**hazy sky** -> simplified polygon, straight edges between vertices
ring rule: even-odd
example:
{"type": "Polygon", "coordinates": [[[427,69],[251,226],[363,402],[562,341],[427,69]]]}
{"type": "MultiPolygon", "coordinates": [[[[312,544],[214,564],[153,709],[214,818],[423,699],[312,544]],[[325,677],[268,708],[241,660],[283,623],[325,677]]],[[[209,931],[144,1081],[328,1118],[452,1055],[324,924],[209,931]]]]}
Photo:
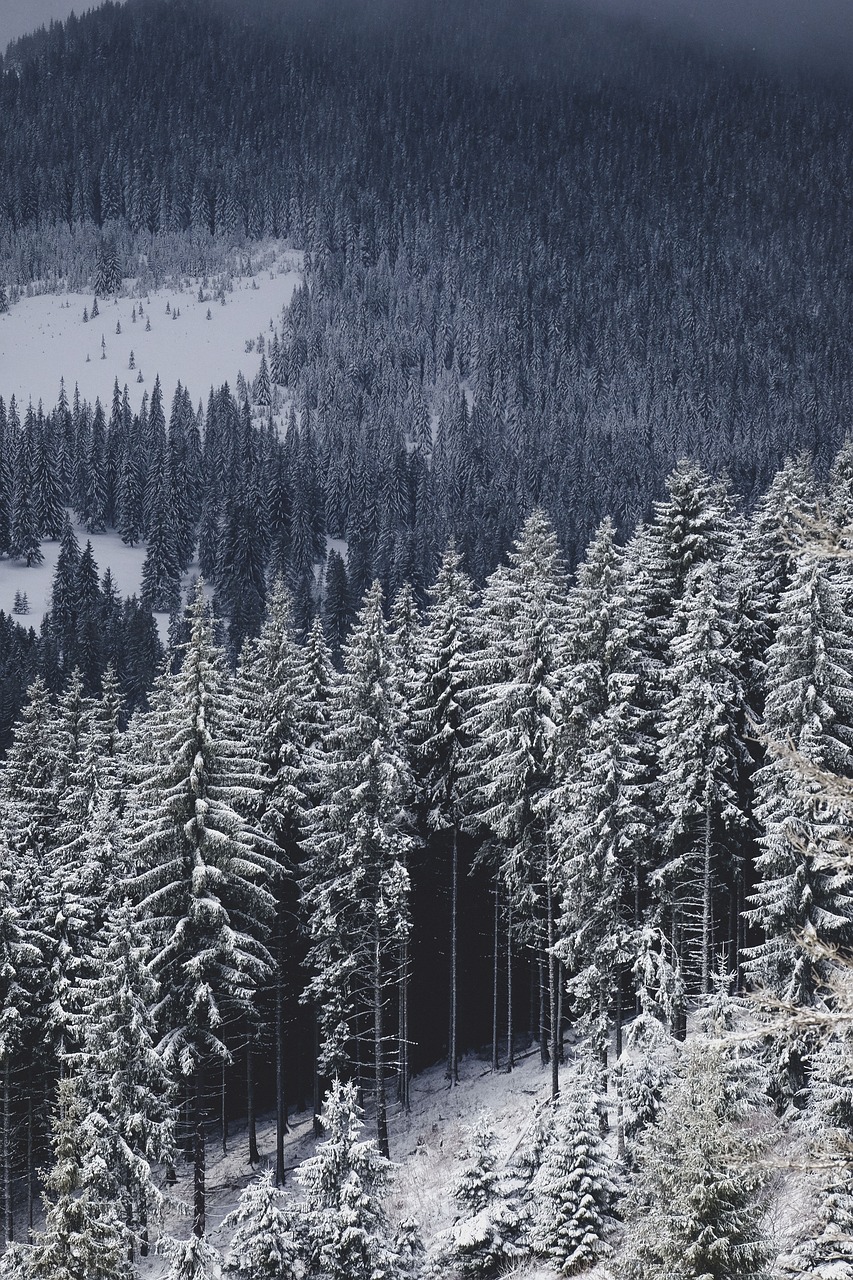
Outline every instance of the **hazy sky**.
{"type": "MultiPolygon", "coordinates": [[[[584,4],[601,12],[647,19],[658,28],[673,26],[701,35],[714,47],[725,47],[733,43],[786,59],[816,61],[853,71],[853,0],[579,0],[584,4]]],[[[79,14],[98,5],[101,0],[0,0],[0,52],[4,51],[9,41],[55,19],[65,18],[73,10],[79,14]]]]}
{"type": "Polygon", "coordinates": [[[818,62],[837,68],[853,71],[853,0],[582,0],[585,5],[600,12],[644,18],[658,29],[675,26],[688,32],[700,34],[712,47],[724,48],[733,44],[786,60],[818,62]]]}
{"type": "Polygon", "coordinates": [[[0,0],[0,52],[5,52],[8,42],[41,26],[49,24],[52,19],[64,19],[73,11],[79,15],[91,8],[98,7],[98,0],[0,0]]]}

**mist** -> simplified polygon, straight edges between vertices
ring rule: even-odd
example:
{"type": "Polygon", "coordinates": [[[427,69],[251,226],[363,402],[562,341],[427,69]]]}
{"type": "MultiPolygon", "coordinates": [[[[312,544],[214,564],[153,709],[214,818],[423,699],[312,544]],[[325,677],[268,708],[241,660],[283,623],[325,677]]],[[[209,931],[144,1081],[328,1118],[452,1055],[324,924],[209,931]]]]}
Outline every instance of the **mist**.
{"type": "Polygon", "coordinates": [[[581,0],[582,6],[601,14],[633,19],[661,32],[672,30],[677,34],[698,37],[714,52],[736,51],[752,53],[780,64],[801,65],[853,73],[853,0],[581,0]]]}

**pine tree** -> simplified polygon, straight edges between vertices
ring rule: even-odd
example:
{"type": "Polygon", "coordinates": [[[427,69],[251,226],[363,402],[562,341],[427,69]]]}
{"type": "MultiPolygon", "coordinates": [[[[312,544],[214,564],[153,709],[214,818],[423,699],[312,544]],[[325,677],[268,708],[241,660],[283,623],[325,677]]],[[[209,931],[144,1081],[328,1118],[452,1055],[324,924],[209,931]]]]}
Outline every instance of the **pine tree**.
{"type": "Polygon", "coordinates": [[[439,1275],[450,1273],[464,1277],[475,1276],[491,1277],[501,1274],[525,1255],[525,1249],[521,1241],[523,1222],[521,1211],[512,1196],[505,1177],[499,1170],[494,1127],[489,1117],[483,1114],[469,1129],[466,1167],[452,1185],[452,1195],[461,1215],[453,1227],[440,1236],[430,1261],[430,1271],[439,1275]]]}
{"type": "Polygon", "coordinates": [[[380,589],[377,583],[368,594],[344,653],[344,671],[333,687],[327,750],[316,758],[317,784],[322,796],[308,818],[305,845],[309,857],[305,897],[312,943],[307,962],[314,973],[307,989],[318,1010],[323,1037],[322,1066],[328,1073],[348,1067],[359,1022],[369,1026],[379,1148],[384,1156],[388,1153],[385,1089],[386,1053],[384,1014],[388,986],[395,981],[399,949],[409,930],[409,878],[405,867],[411,779],[401,739],[401,716],[395,693],[380,589]]]}
{"type": "Polygon", "coordinates": [[[559,762],[561,641],[565,601],[564,569],[553,529],[542,511],[536,511],[527,519],[505,570],[499,570],[488,579],[478,616],[473,648],[475,655],[469,695],[471,747],[466,756],[465,800],[472,818],[492,831],[500,844],[500,876],[508,891],[516,922],[547,976],[540,984],[548,993],[549,1054],[544,1008],[540,1017],[540,1049],[544,1063],[550,1056],[552,1096],[558,1093],[557,963],[553,950],[557,904],[556,862],[552,831],[559,762]]]}
{"type": "Polygon", "coordinates": [[[392,1167],[373,1141],[361,1139],[363,1126],[354,1083],[343,1084],[335,1080],[324,1102],[321,1124],[327,1136],[297,1170],[297,1179],[304,1189],[303,1209],[305,1265],[307,1276],[321,1276],[325,1280],[371,1280],[379,1274],[392,1280],[399,1274],[391,1227],[381,1204],[391,1177],[392,1167]]]}
{"type": "Polygon", "coordinates": [[[661,730],[662,787],[668,821],[667,840],[671,860],[657,873],[679,931],[700,933],[700,990],[707,995],[711,988],[715,889],[721,874],[716,865],[715,851],[747,824],[740,780],[746,768],[746,753],[738,732],[742,719],[743,691],[738,678],[738,660],[731,647],[726,606],[721,598],[719,572],[710,564],[691,573],[686,583],[678,635],[673,639],[672,697],[666,705],[661,730]]]}
{"type": "Polygon", "coordinates": [[[267,1170],[260,1178],[250,1183],[241,1195],[238,1205],[224,1220],[223,1227],[235,1229],[231,1238],[225,1270],[237,1280],[296,1280],[299,1251],[296,1225],[281,1203],[283,1197],[274,1184],[272,1170],[267,1170]]]}
{"type": "Polygon", "coordinates": [[[218,1280],[221,1260],[219,1253],[204,1235],[193,1234],[186,1242],[174,1242],[169,1250],[172,1259],[170,1268],[166,1276],[166,1280],[218,1280]]]}
{"type": "Polygon", "coordinates": [[[458,926],[459,830],[464,812],[460,782],[464,769],[464,756],[468,743],[463,706],[470,653],[473,600],[473,586],[461,566],[461,559],[452,544],[445,553],[433,591],[433,602],[427,614],[421,636],[417,690],[412,705],[412,721],[418,772],[428,829],[450,843],[450,1007],[447,1072],[453,1084],[458,1081],[458,926]]]}
{"type": "Polygon", "coordinates": [[[84,1124],[86,1110],[76,1078],[69,1077],[60,1081],[57,1107],[53,1119],[53,1162],[45,1180],[45,1223],[26,1256],[26,1274],[39,1280],[126,1280],[129,1274],[123,1231],[114,1203],[100,1198],[93,1186],[94,1162],[86,1143],[84,1124]]]}
{"type": "Polygon", "coordinates": [[[639,1146],[640,1172],[629,1202],[631,1224],[625,1266],[627,1275],[645,1280],[724,1280],[747,1275],[758,1280],[768,1274],[769,1248],[763,1233],[764,1205],[762,1199],[763,1173],[759,1166],[757,1142],[736,1125],[744,1113],[743,1099],[732,1085],[733,1060],[717,1043],[696,1041],[688,1050],[683,1073],[668,1093],[662,1117],[639,1146]]]}
{"type": "Polygon", "coordinates": [[[532,1251],[540,1257],[547,1258],[561,1275],[573,1275],[592,1266],[600,1258],[613,1252],[606,1240],[616,1187],[601,1144],[597,1111],[591,1096],[581,1089],[568,1100],[560,1103],[554,1113],[554,1131],[545,1149],[541,1165],[530,1186],[532,1217],[529,1234],[532,1251]]]}
{"type": "Polygon", "coordinates": [[[162,1197],[152,1177],[152,1166],[174,1164],[174,1127],[173,1086],[155,1043],[154,1013],[160,990],[149,969],[151,947],[144,941],[130,905],[125,902],[116,908],[94,950],[94,974],[82,982],[80,991],[82,1046],[74,1061],[81,1083],[81,1094],[89,1109],[84,1123],[92,1152],[99,1157],[96,1183],[100,1196],[122,1206],[122,1224],[131,1252],[136,1243],[146,1252],[149,1220],[162,1214],[162,1197]]]}
{"type": "Polygon", "coordinates": [[[151,968],[163,986],[157,1015],[163,1031],[161,1048],[168,1067],[191,1088],[195,1139],[194,1234],[205,1234],[205,1137],[203,1103],[204,1074],[210,1062],[228,1060],[229,1029],[251,1019],[255,992],[269,977],[272,961],[265,945],[275,904],[268,884],[277,876],[277,865],[264,851],[263,834],[243,818],[237,806],[249,805],[258,788],[257,772],[247,746],[236,739],[225,693],[222,656],[215,647],[200,583],[189,609],[190,635],[179,671],[162,675],[154,692],[150,714],[139,723],[135,758],[140,777],[131,799],[127,836],[130,854],[140,871],[130,883],[155,942],[151,968]]]}
{"type": "Polygon", "coordinates": [[[810,1005],[821,982],[820,963],[815,961],[810,947],[797,940],[810,933],[824,944],[847,943],[853,918],[853,900],[848,872],[821,864],[844,839],[837,812],[825,803],[820,783],[803,778],[799,759],[814,767],[849,776],[853,770],[853,641],[838,577],[828,575],[817,557],[802,555],[792,582],[781,598],[777,635],[768,653],[765,722],[769,759],[755,775],[761,850],[757,863],[761,878],[752,897],[748,918],[764,930],[765,942],[753,948],[747,965],[749,974],[789,1000],[810,1005]]]}

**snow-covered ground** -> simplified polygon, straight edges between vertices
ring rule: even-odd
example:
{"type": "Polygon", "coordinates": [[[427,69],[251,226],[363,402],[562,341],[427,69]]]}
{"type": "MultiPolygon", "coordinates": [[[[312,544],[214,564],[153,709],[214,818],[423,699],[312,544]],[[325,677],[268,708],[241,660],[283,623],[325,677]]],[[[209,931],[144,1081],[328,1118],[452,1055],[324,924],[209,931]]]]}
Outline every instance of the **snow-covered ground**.
{"type": "Polygon", "coordinates": [[[210,387],[227,382],[233,388],[239,371],[248,382],[256,376],[261,362],[256,340],[262,333],[266,341],[301,279],[302,254],[280,248],[268,252],[268,264],[249,277],[235,276],[218,301],[218,281],[187,278],[157,290],[139,291],[128,281],[120,297],[98,300],[99,316],[83,322],[84,309],[91,314],[93,296],[74,293],[25,297],[0,316],[0,394],[8,402],[13,393],[22,409],[41,400],[48,411],[56,404],[62,377],[70,400],[76,384],[82,397],[93,403],[97,396],[109,407],[116,377],[121,388],[127,384],[134,412],[159,373],[167,408],[178,381],[188,388],[195,403],[205,401],[210,387]],[[246,352],[246,342],[254,342],[253,351],[246,352]]]}
{"type": "MultiPolygon", "coordinates": [[[[43,616],[50,608],[53,578],[59,553],[59,542],[43,541],[41,545],[43,560],[40,565],[27,567],[21,562],[4,558],[0,559],[0,609],[11,615],[17,593],[26,594],[30,613],[15,619],[25,626],[33,626],[38,632],[43,616]]],[[[124,597],[140,594],[142,569],[146,553],[145,544],[127,547],[115,531],[91,535],[75,520],[73,512],[69,512],[81,549],[90,541],[100,576],[109,568],[119,593],[124,597]]],[[[154,614],[163,641],[168,635],[168,614],[154,614]]],[[[195,563],[184,577],[185,586],[198,571],[195,563]]]]}
{"type": "MultiPolygon", "coordinates": [[[[509,1158],[533,1118],[535,1105],[548,1096],[550,1076],[540,1065],[538,1049],[520,1061],[513,1073],[492,1072],[487,1062],[471,1056],[461,1062],[459,1086],[450,1089],[441,1063],[412,1080],[410,1115],[392,1106],[389,1115],[391,1155],[398,1168],[388,1207],[392,1222],[415,1216],[427,1245],[454,1220],[454,1205],[448,1190],[461,1166],[460,1155],[466,1145],[466,1127],[483,1111],[489,1111],[502,1144],[502,1158],[509,1158]]],[[[230,1233],[219,1228],[223,1219],[236,1205],[243,1187],[258,1173],[248,1165],[246,1128],[235,1126],[229,1135],[228,1153],[224,1156],[216,1136],[209,1140],[207,1159],[208,1218],[211,1241],[221,1250],[226,1249],[230,1233]]],[[[289,1117],[292,1133],[286,1138],[285,1159],[288,1172],[314,1151],[312,1115],[308,1112],[289,1117]]],[[[258,1142],[263,1166],[274,1164],[275,1118],[266,1116],[258,1125],[258,1142]]],[[[146,1280],[158,1280],[169,1271],[166,1260],[154,1256],[141,1268],[146,1280]]],[[[192,1166],[181,1166],[176,1191],[187,1203],[192,1199],[192,1166]]],[[[190,1234],[190,1218],[175,1214],[166,1222],[166,1230],[182,1239],[190,1234]]],[[[554,1272],[534,1266],[513,1273],[528,1280],[553,1280],[554,1272]]],[[[374,1136],[368,1115],[364,1137],[374,1136]]],[[[595,1280],[604,1272],[587,1272],[595,1280]]]]}

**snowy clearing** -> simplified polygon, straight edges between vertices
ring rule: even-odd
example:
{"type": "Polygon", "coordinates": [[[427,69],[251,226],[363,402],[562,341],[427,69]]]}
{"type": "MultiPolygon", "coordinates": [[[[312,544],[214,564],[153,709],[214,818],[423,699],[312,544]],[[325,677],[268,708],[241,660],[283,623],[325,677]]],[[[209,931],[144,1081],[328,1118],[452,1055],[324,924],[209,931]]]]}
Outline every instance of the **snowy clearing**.
{"type": "MultiPolygon", "coordinates": [[[[460,1155],[466,1144],[466,1127],[485,1109],[493,1116],[504,1160],[510,1155],[532,1119],[536,1104],[548,1097],[550,1076],[540,1065],[538,1048],[519,1061],[513,1073],[492,1072],[486,1060],[471,1056],[460,1062],[460,1084],[452,1090],[446,1083],[443,1062],[412,1079],[410,1115],[404,1116],[395,1106],[389,1109],[391,1156],[399,1169],[386,1206],[393,1222],[414,1215],[427,1245],[454,1220],[455,1210],[448,1190],[461,1165],[460,1155]]],[[[229,1134],[227,1155],[223,1155],[218,1135],[211,1133],[207,1151],[208,1218],[211,1242],[221,1251],[226,1250],[230,1233],[219,1228],[222,1221],[236,1205],[242,1190],[257,1173],[248,1166],[246,1125],[234,1125],[229,1134]]],[[[286,1140],[285,1156],[289,1191],[298,1195],[291,1171],[315,1149],[311,1112],[290,1116],[291,1133],[286,1140]]],[[[257,1125],[262,1169],[274,1164],[275,1124],[273,1116],[264,1116],[257,1125]]],[[[168,1272],[167,1259],[155,1256],[140,1265],[145,1280],[158,1280],[168,1272]]],[[[191,1217],[174,1212],[166,1223],[166,1232],[183,1239],[190,1234],[191,1217]]],[[[192,1166],[179,1164],[176,1195],[188,1202],[192,1196],[192,1166]]],[[[535,1264],[512,1273],[527,1280],[553,1280],[554,1272],[535,1264]]],[[[367,1113],[364,1137],[375,1136],[367,1113]]],[[[597,1269],[586,1273],[592,1280],[604,1274],[597,1269]]]]}
{"type": "Polygon", "coordinates": [[[217,299],[217,282],[187,277],[169,287],[137,293],[131,281],[125,283],[122,296],[98,300],[98,316],[83,322],[84,309],[91,314],[94,296],[72,293],[24,297],[0,318],[0,393],[8,401],[13,393],[22,409],[41,400],[47,410],[56,404],[62,377],[70,400],[76,385],[84,399],[110,405],[115,381],[128,386],[132,409],[137,412],[144,392],[150,392],[159,373],[167,408],[178,381],[190,391],[194,403],[206,399],[209,389],[227,382],[233,388],[239,371],[250,382],[260,369],[257,336],[272,337],[271,323],[275,325],[301,279],[302,254],[278,248],[270,265],[250,276],[235,277],[217,299]]]}

